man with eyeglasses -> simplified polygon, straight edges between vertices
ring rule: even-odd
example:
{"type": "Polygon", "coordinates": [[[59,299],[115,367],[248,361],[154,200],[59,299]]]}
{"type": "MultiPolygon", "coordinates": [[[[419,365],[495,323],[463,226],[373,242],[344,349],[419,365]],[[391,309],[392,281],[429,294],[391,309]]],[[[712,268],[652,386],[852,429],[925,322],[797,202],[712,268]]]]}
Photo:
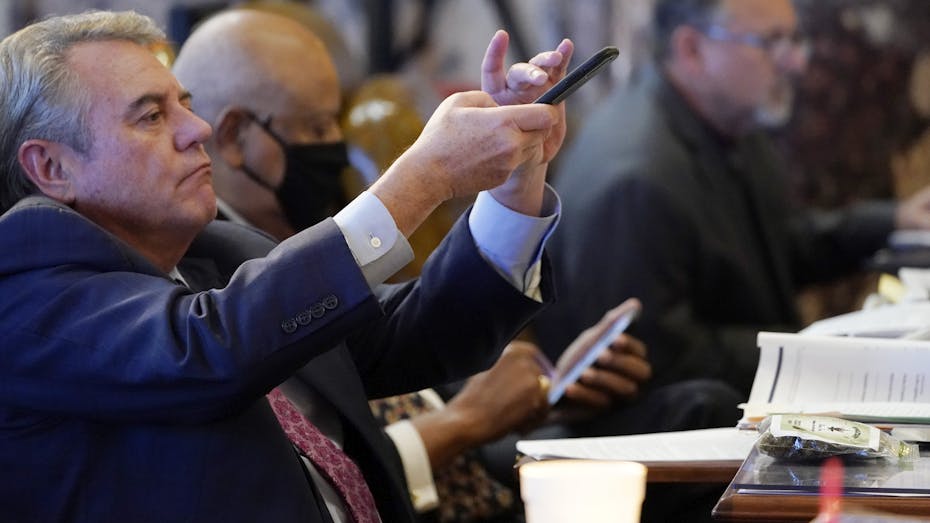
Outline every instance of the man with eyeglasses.
{"type": "Polygon", "coordinates": [[[790,119],[796,79],[806,71],[807,50],[791,0],[657,0],[653,25],[655,65],[639,70],[629,85],[621,88],[591,117],[561,161],[555,184],[563,200],[563,220],[551,243],[561,299],[536,322],[540,342],[550,356],[605,306],[623,296],[637,296],[643,301],[643,314],[631,330],[649,346],[654,373],[653,386],[699,377],[724,379],[748,396],[759,357],[755,339],[760,330],[795,331],[801,326],[795,299],[798,286],[847,274],[883,245],[893,228],[925,228],[929,224],[927,191],[897,205],[890,202],[866,202],[832,213],[789,208],[783,168],[764,131],[790,119]]]}

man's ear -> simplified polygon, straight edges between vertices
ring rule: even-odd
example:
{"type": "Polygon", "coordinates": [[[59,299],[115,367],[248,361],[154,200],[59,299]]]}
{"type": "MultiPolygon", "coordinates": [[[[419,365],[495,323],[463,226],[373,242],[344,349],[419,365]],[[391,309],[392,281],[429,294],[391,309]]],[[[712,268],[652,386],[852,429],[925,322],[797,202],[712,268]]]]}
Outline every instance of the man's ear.
{"type": "Polygon", "coordinates": [[[672,32],[669,43],[669,50],[672,61],[677,62],[679,66],[691,70],[703,67],[703,56],[701,48],[703,41],[702,35],[696,28],[686,25],[681,25],[672,32]]]}
{"type": "Polygon", "coordinates": [[[214,126],[215,131],[213,139],[215,144],[215,151],[222,161],[234,169],[239,169],[244,163],[245,153],[243,144],[245,140],[244,134],[246,127],[252,122],[243,109],[235,107],[226,107],[218,116],[214,126]]]}
{"type": "Polygon", "coordinates": [[[18,150],[18,162],[32,183],[45,195],[66,204],[71,204],[74,199],[74,193],[71,176],[72,175],[62,162],[62,155],[71,150],[70,148],[60,143],[37,139],[31,139],[23,143],[18,150]]]}

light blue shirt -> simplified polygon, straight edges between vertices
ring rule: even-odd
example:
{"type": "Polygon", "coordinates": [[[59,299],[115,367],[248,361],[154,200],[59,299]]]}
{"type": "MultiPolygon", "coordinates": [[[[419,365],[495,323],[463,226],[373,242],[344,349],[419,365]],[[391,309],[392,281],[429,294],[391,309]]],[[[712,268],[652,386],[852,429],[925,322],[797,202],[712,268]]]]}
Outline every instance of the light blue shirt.
{"type": "MultiPolygon", "coordinates": [[[[469,217],[469,226],[479,252],[501,276],[528,296],[539,301],[540,262],[545,242],[557,224],[561,206],[557,194],[547,185],[541,217],[533,217],[516,212],[499,203],[487,192],[479,193],[469,217]]],[[[372,286],[384,281],[413,259],[413,253],[407,241],[397,228],[391,215],[377,197],[366,191],[359,195],[334,217],[367,281],[372,286]]]]}

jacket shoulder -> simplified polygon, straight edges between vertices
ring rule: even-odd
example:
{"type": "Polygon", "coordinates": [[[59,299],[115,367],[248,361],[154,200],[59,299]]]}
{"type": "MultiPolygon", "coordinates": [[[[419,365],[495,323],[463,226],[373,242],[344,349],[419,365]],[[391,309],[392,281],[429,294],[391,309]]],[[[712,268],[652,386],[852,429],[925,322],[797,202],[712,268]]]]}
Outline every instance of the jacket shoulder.
{"type": "Polygon", "coordinates": [[[68,264],[83,265],[105,271],[125,270],[150,273],[160,272],[147,260],[122,241],[76,211],[65,205],[44,196],[30,196],[20,201],[0,217],[0,251],[10,254],[0,258],[0,273],[13,273],[68,264]]]}

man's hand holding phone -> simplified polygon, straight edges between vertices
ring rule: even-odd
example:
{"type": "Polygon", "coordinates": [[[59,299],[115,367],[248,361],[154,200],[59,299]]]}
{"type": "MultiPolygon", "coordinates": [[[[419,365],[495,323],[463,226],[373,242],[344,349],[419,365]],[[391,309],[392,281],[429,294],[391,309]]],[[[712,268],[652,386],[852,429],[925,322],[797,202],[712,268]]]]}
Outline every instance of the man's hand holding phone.
{"type": "Polygon", "coordinates": [[[632,398],[638,393],[640,385],[651,377],[651,367],[646,359],[647,353],[645,345],[634,337],[622,333],[638,314],[641,308],[639,300],[632,298],[607,312],[599,322],[579,335],[560,358],[553,374],[553,386],[550,392],[550,402],[555,403],[563,396],[572,403],[594,410],[603,410],[619,400],[632,398]]]}

